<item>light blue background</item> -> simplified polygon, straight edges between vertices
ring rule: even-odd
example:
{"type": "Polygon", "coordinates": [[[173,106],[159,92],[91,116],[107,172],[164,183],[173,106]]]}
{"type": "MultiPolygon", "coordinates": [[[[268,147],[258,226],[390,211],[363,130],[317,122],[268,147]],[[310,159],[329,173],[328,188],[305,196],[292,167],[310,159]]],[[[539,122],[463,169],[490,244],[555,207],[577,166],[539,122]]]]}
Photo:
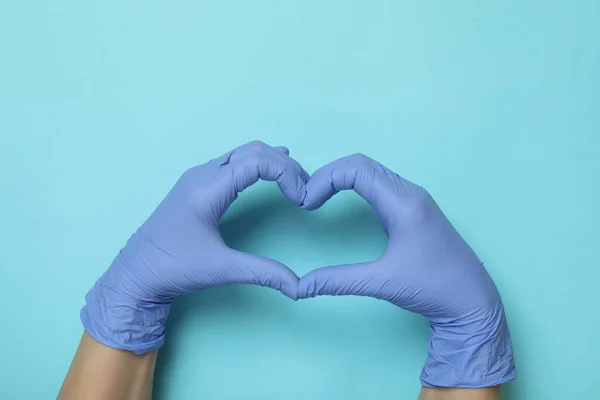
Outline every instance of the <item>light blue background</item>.
{"type": "MultiPolygon", "coordinates": [[[[429,189],[453,222],[486,263],[503,296],[513,336],[519,379],[506,386],[506,399],[577,399],[598,397],[600,276],[598,261],[600,113],[600,1],[361,1],[5,1],[0,2],[0,286],[0,399],[44,399],[56,396],[82,333],[78,314],[86,293],[128,237],[152,211],[182,171],[254,138],[288,147],[309,172],[338,157],[361,151],[429,189]]],[[[268,289],[249,287],[217,288],[175,301],[165,345],[159,356],[155,394],[156,399],[409,399],[418,396],[420,369],[425,359],[428,328],[424,319],[375,300],[356,298],[323,298],[295,303],[268,289]]],[[[233,247],[277,258],[301,275],[321,265],[374,259],[385,249],[385,237],[367,206],[352,193],[339,195],[321,210],[310,214],[287,203],[273,185],[264,183],[243,194],[223,224],[223,234],[233,247]]]]}

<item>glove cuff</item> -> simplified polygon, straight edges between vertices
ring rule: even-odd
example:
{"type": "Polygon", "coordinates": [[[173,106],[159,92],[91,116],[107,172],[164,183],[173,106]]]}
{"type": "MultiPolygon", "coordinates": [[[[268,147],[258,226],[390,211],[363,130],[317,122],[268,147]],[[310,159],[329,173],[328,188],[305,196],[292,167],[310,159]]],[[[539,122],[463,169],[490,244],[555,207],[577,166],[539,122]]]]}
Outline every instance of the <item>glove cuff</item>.
{"type": "Polygon", "coordinates": [[[492,309],[466,323],[460,320],[443,322],[429,320],[432,336],[429,342],[427,360],[420,377],[422,385],[426,387],[452,387],[477,388],[495,386],[516,378],[516,372],[513,355],[512,343],[502,303],[498,302],[492,309]]]}
{"type": "Polygon", "coordinates": [[[135,299],[120,289],[132,284],[123,273],[115,276],[115,268],[111,267],[96,283],[86,296],[86,304],[82,309],[80,313],[81,320],[88,334],[101,343],[115,349],[131,351],[140,354],[158,349],[164,344],[165,326],[171,305],[171,300],[166,300],[162,302],[151,302],[135,299]]]}

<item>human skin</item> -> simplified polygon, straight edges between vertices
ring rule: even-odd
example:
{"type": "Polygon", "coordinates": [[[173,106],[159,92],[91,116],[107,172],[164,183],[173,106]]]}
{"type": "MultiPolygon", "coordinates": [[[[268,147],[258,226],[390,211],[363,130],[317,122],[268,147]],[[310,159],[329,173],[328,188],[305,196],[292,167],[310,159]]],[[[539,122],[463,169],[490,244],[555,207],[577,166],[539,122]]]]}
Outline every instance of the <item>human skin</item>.
{"type": "Polygon", "coordinates": [[[101,344],[86,333],[84,333],[63,385],[58,396],[58,400],[76,400],[80,399],[93,400],[111,399],[116,400],[146,400],[151,398],[153,378],[158,350],[156,350],[139,355],[129,351],[118,350],[101,344]]]}

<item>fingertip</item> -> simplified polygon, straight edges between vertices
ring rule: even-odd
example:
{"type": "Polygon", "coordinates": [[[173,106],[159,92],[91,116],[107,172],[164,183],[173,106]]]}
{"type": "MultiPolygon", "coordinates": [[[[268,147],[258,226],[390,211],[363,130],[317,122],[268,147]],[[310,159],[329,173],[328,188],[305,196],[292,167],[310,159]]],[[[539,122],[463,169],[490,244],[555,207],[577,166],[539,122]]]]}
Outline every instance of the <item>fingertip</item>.
{"type": "Polygon", "coordinates": [[[304,201],[306,196],[306,192],[305,188],[301,185],[287,185],[283,182],[279,182],[280,189],[286,198],[297,206],[301,206],[304,201]]]}
{"type": "Polygon", "coordinates": [[[299,279],[298,286],[297,290],[298,298],[301,299],[313,298],[317,296],[316,289],[315,291],[316,283],[316,279],[314,271],[310,272],[301,278],[299,279]]]}
{"type": "Polygon", "coordinates": [[[306,195],[302,204],[301,207],[309,211],[315,210],[322,206],[329,198],[333,196],[336,192],[329,181],[322,179],[321,174],[314,174],[306,184],[306,195]]]}
{"type": "Polygon", "coordinates": [[[307,195],[307,191],[305,187],[302,190],[300,197],[301,200],[300,201],[297,205],[302,208],[304,207],[304,205],[307,195]]]}
{"type": "Polygon", "coordinates": [[[298,206],[302,206],[307,195],[307,190],[306,185],[307,183],[301,173],[295,170],[290,169],[283,172],[277,180],[278,185],[284,196],[298,206]]]}
{"type": "Polygon", "coordinates": [[[293,300],[297,300],[298,284],[300,279],[295,272],[281,262],[268,259],[264,259],[267,260],[272,261],[272,275],[277,277],[278,279],[274,280],[278,283],[270,287],[279,291],[286,296],[293,300]]]}
{"type": "Polygon", "coordinates": [[[312,211],[317,209],[318,207],[319,209],[319,205],[312,203],[310,199],[308,197],[308,193],[307,193],[304,200],[300,205],[301,208],[308,211],[312,211]]]}
{"type": "Polygon", "coordinates": [[[298,284],[300,279],[295,272],[288,267],[278,261],[260,257],[263,264],[260,268],[268,272],[269,279],[260,283],[264,286],[267,286],[278,291],[295,302],[298,298],[298,284]]]}
{"type": "Polygon", "coordinates": [[[280,287],[279,291],[284,295],[294,301],[297,301],[299,298],[298,292],[298,288],[297,284],[292,284],[284,282],[283,282],[280,287]]]}

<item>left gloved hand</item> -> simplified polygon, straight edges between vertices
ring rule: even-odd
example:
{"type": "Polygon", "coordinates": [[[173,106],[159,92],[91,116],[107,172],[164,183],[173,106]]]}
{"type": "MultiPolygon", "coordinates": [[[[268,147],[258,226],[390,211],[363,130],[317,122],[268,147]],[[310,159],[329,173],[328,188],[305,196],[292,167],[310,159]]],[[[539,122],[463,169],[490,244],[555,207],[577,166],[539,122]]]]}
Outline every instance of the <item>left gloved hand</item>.
{"type": "Polygon", "coordinates": [[[353,189],[371,205],[389,238],[387,250],[379,260],[358,264],[326,267],[311,272],[300,279],[298,290],[299,299],[321,295],[361,295],[386,300],[395,305],[427,317],[430,323],[432,335],[429,345],[429,355],[421,375],[422,385],[433,387],[481,387],[498,385],[515,377],[512,347],[502,301],[494,283],[480,260],[451,224],[433,199],[425,189],[397,175],[379,163],[361,154],[356,154],[333,162],[316,171],[307,184],[307,193],[303,206],[309,210],[318,208],[339,190],[353,189]]]}
{"type": "Polygon", "coordinates": [[[213,286],[246,283],[271,287],[296,300],[298,277],[293,271],[276,261],[230,249],[220,236],[218,224],[225,212],[241,191],[260,180],[276,181],[284,195],[297,205],[301,205],[306,194],[305,187],[308,175],[283,147],[272,147],[260,142],[251,142],[207,163],[193,168],[184,173],[170,192],[154,212],[129,240],[110,267],[87,294],[86,305],[81,312],[81,318],[87,332],[98,341],[110,347],[142,353],[159,348],[164,342],[164,330],[172,299],[179,295],[213,286]]]}

